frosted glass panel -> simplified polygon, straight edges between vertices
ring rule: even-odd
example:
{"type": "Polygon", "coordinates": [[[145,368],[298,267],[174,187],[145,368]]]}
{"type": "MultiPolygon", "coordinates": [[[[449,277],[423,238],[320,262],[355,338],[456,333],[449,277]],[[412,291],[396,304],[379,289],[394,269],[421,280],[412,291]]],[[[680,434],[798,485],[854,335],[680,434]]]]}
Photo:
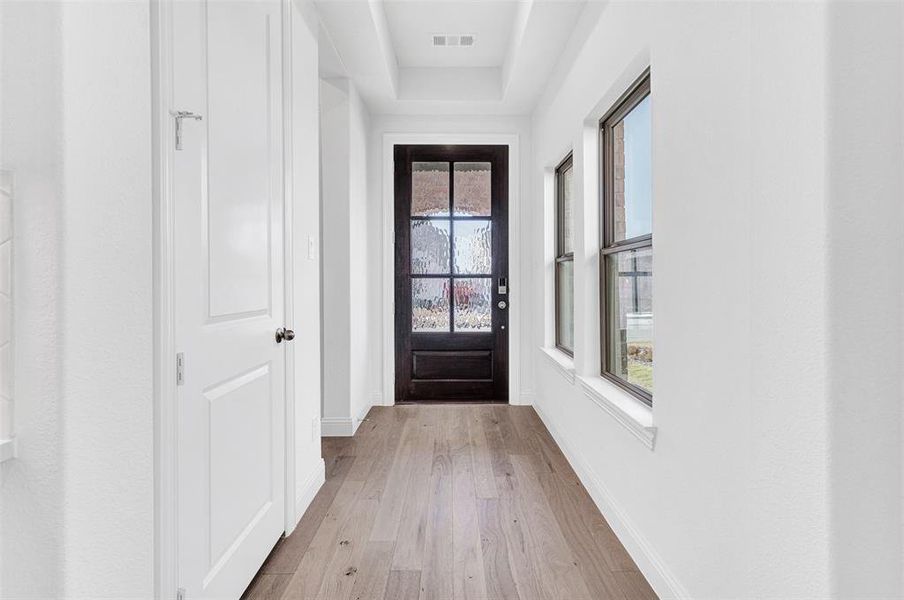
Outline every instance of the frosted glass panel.
{"type": "Polygon", "coordinates": [[[651,209],[652,205],[651,168],[651,124],[650,97],[648,96],[626,115],[613,129],[614,178],[613,185],[615,227],[614,236],[615,241],[630,239],[652,233],[651,209]]]}
{"type": "Polygon", "coordinates": [[[454,230],[454,265],[456,274],[490,274],[492,265],[492,243],[491,220],[478,220],[455,221],[454,230]]]}
{"type": "Polygon", "coordinates": [[[454,164],[454,215],[459,216],[491,216],[491,162],[463,162],[454,164]]]}
{"type": "Polygon", "coordinates": [[[412,292],[412,332],[448,332],[450,328],[450,280],[443,278],[412,278],[411,282],[412,292]]]}
{"type": "Polygon", "coordinates": [[[491,278],[461,278],[455,280],[454,288],[455,316],[455,332],[491,332],[491,278]]]}
{"type": "Polygon", "coordinates": [[[416,274],[446,274],[450,272],[450,222],[446,220],[411,220],[411,273],[416,274]]]}
{"type": "Polygon", "coordinates": [[[412,162],[412,188],[411,211],[413,216],[449,216],[450,191],[449,186],[449,163],[443,162],[412,162]]]}

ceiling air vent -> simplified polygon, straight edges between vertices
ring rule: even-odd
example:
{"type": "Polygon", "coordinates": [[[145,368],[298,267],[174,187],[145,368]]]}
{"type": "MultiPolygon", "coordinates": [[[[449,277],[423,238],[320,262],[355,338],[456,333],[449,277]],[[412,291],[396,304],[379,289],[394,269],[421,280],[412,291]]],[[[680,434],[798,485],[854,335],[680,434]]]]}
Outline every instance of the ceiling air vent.
{"type": "Polygon", "coordinates": [[[461,46],[465,47],[474,45],[475,41],[475,36],[472,34],[434,34],[432,37],[434,47],[448,47],[461,46]]]}

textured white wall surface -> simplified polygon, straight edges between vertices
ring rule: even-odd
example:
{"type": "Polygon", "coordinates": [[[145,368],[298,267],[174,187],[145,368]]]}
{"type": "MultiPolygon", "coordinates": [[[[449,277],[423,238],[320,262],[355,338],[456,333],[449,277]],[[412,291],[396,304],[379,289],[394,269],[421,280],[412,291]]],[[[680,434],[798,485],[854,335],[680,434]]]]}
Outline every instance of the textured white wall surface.
{"type": "MultiPolygon", "coordinates": [[[[359,100],[345,89],[343,144],[333,155],[350,161],[337,208],[324,187],[323,219],[338,222],[341,242],[321,267],[340,274],[341,289],[324,280],[324,310],[341,305],[344,313],[322,324],[343,331],[338,363],[324,346],[324,394],[330,377],[346,388],[339,418],[353,419],[379,396],[382,387],[382,142],[385,133],[485,133],[518,135],[520,147],[522,261],[511,266],[523,287],[520,355],[523,398],[532,399],[614,528],[660,594],[702,598],[812,598],[901,597],[904,339],[904,180],[903,8],[900,3],[611,2],[590,4],[580,26],[588,40],[571,45],[532,117],[376,116],[369,121],[359,100]],[[655,262],[656,446],[652,452],[582,391],[579,377],[595,378],[597,249],[596,121],[647,65],[652,65],[655,262]],[[544,176],[571,148],[576,152],[576,384],[540,354],[550,319],[544,176]]],[[[0,598],[149,598],[153,596],[154,521],[151,174],[149,2],[0,2],[0,168],[15,177],[15,250],[11,274],[4,261],[4,194],[0,191],[0,353],[14,337],[11,381],[0,357],[0,396],[14,396],[18,458],[0,464],[0,598]],[[11,323],[1,316],[11,291],[15,309],[11,323]]],[[[309,2],[300,2],[293,28],[296,306],[296,470],[299,504],[321,465],[316,423],[320,416],[319,163],[318,117],[317,24],[309,2]]],[[[0,398],[0,439],[10,432],[10,402],[0,398]]]]}
{"type": "Polygon", "coordinates": [[[830,326],[828,360],[830,383],[831,446],[829,460],[832,505],[832,578],[835,592],[839,597],[904,595],[899,565],[902,552],[901,529],[888,525],[904,521],[897,496],[902,480],[900,420],[904,403],[901,386],[904,375],[904,316],[901,304],[904,297],[904,141],[901,108],[904,104],[904,3],[873,3],[866,6],[844,2],[830,4],[827,16],[830,73],[826,92],[829,100],[827,171],[828,303],[830,326]],[[849,118],[858,114],[869,115],[863,120],[849,118]]]}
{"type": "MultiPolygon", "coordinates": [[[[601,508],[660,595],[702,598],[801,598],[900,597],[901,539],[900,460],[902,244],[901,171],[901,4],[892,3],[756,3],[610,2],[585,42],[553,80],[534,115],[533,208],[543,207],[542,176],[571,149],[575,150],[576,192],[576,385],[534,348],[538,381],[536,406],[579,471],[601,508]],[[580,389],[580,376],[597,380],[598,310],[597,121],[647,65],[652,68],[654,238],[655,398],[652,419],[659,432],[652,452],[580,389]]],[[[543,297],[552,255],[535,264],[534,297],[543,297]]],[[[549,322],[553,306],[535,306],[532,323],[549,322]]],[[[543,239],[544,214],[534,218],[534,240],[543,239]]]]}
{"type": "MultiPolygon", "coordinates": [[[[18,2],[1,4],[2,103],[0,107],[0,168],[12,172],[16,183],[16,237],[22,241],[15,254],[15,358],[17,459],[0,464],[0,598],[152,598],[154,577],[153,348],[150,37],[149,2],[18,2]]],[[[295,194],[296,312],[296,471],[298,504],[302,510],[323,468],[316,424],[320,409],[318,256],[308,259],[307,239],[319,237],[317,75],[316,25],[308,3],[300,2],[293,26],[295,194]]]]}
{"type": "Polygon", "coordinates": [[[372,282],[378,273],[369,269],[370,224],[374,216],[367,188],[367,174],[372,157],[369,153],[368,132],[370,116],[356,89],[352,86],[349,90],[349,186],[348,190],[350,263],[348,272],[349,282],[349,319],[350,329],[349,350],[349,369],[345,376],[349,379],[351,404],[349,415],[357,426],[373,404],[377,390],[376,383],[371,377],[371,367],[374,357],[368,352],[374,341],[374,332],[369,325],[369,308],[377,298],[373,294],[372,282]]]}
{"type": "MultiPolygon", "coordinates": [[[[12,388],[13,374],[12,320],[13,316],[12,287],[13,235],[13,220],[12,203],[13,195],[12,174],[6,171],[0,171],[0,443],[11,440],[13,433],[13,392],[12,388]]],[[[4,457],[0,449],[0,460],[4,457]]]]}
{"type": "Polygon", "coordinates": [[[293,196],[295,273],[294,277],[295,299],[294,316],[295,344],[295,456],[297,518],[301,519],[303,509],[312,498],[308,497],[323,468],[320,444],[321,378],[321,281],[319,248],[320,238],[319,118],[318,23],[310,2],[296,2],[293,14],[292,42],[293,94],[293,196]]]}
{"type": "Polygon", "coordinates": [[[369,115],[353,84],[348,79],[326,79],[321,82],[321,160],[323,227],[326,234],[323,238],[323,304],[324,308],[323,351],[324,394],[323,399],[324,435],[351,435],[372,405],[378,388],[371,377],[371,368],[374,357],[369,354],[374,332],[368,319],[374,293],[370,283],[376,273],[369,269],[370,256],[368,252],[373,234],[373,222],[367,188],[367,175],[369,161],[367,138],[369,115]]]}
{"type": "Polygon", "coordinates": [[[60,282],[62,165],[60,160],[62,131],[61,102],[61,6],[50,3],[2,3],[0,24],[2,109],[0,116],[0,167],[13,173],[16,181],[16,236],[29,241],[17,250],[15,267],[16,319],[12,326],[17,335],[15,363],[15,388],[20,400],[15,415],[19,446],[17,458],[0,466],[0,597],[53,598],[61,596],[63,571],[61,548],[64,500],[62,454],[59,324],[61,286],[60,282]]]}
{"type": "Polygon", "coordinates": [[[149,3],[145,2],[104,3],[24,2],[2,4],[2,166],[15,176],[17,246],[14,269],[15,318],[14,322],[17,459],[3,463],[0,493],[0,596],[18,598],[106,597],[147,598],[153,594],[153,482],[150,59],[149,3]]]}
{"type": "Polygon", "coordinates": [[[327,80],[320,82],[320,116],[321,148],[320,161],[322,221],[324,234],[322,239],[323,331],[323,415],[325,419],[341,419],[350,417],[348,363],[350,337],[349,308],[350,301],[349,288],[349,208],[348,195],[349,179],[347,162],[349,139],[347,90],[341,81],[327,80]]]}

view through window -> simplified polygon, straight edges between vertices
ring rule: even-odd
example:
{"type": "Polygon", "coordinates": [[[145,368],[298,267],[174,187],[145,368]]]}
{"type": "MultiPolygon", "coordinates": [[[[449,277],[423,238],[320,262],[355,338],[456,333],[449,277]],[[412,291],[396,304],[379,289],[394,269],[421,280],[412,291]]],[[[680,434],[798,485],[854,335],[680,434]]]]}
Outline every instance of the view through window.
{"type": "Polygon", "coordinates": [[[603,289],[601,295],[601,332],[602,374],[651,405],[653,392],[653,358],[654,354],[652,294],[653,268],[652,193],[652,164],[650,78],[647,74],[639,80],[601,123],[603,185],[602,189],[603,239],[601,262],[603,289]]]}

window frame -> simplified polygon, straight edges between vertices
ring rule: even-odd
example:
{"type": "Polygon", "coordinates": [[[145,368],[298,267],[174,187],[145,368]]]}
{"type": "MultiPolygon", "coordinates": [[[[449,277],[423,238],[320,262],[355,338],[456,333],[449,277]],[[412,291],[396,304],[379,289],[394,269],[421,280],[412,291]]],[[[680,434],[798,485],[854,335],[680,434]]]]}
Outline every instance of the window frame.
{"type": "Polygon", "coordinates": [[[637,398],[649,407],[653,406],[653,394],[609,371],[608,366],[609,345],[607,303],[609,284],[606,265],[606,256],[633,250],[648,248],[653,252],[653,232],[623,240],[615,241],[614,196],[614,160],[612,127],[620,122],[645,99],[651,95],[651,82],[650,71],[648,67],[599,121],[600,167],[600,252],[599,256],[600,310],[600,375],[606,379],[637,398]]]}
{"type": "MultiPolygon", "coordinates": [[[[564,179],[562,175],[567,169],[571,169],[573,174],[573,152],[569,152],[565,158],[559,163],[555,170],[555,264],[554,269],[555,287],[554,291],[555,303],[554,312],[555,334],[555,345],[558,350],[573,358],[574,350],[562,345],[560,331],[560,282],[559,264],[566,262],[572,262],[572,273],[574,260],[574,251],[566,252],[564,246],[564,230],[565,226],[564,207],[564,179]]],[[[572,330],[573,328],[573,320],[574,308],[572,305],[572,330]]]]}

